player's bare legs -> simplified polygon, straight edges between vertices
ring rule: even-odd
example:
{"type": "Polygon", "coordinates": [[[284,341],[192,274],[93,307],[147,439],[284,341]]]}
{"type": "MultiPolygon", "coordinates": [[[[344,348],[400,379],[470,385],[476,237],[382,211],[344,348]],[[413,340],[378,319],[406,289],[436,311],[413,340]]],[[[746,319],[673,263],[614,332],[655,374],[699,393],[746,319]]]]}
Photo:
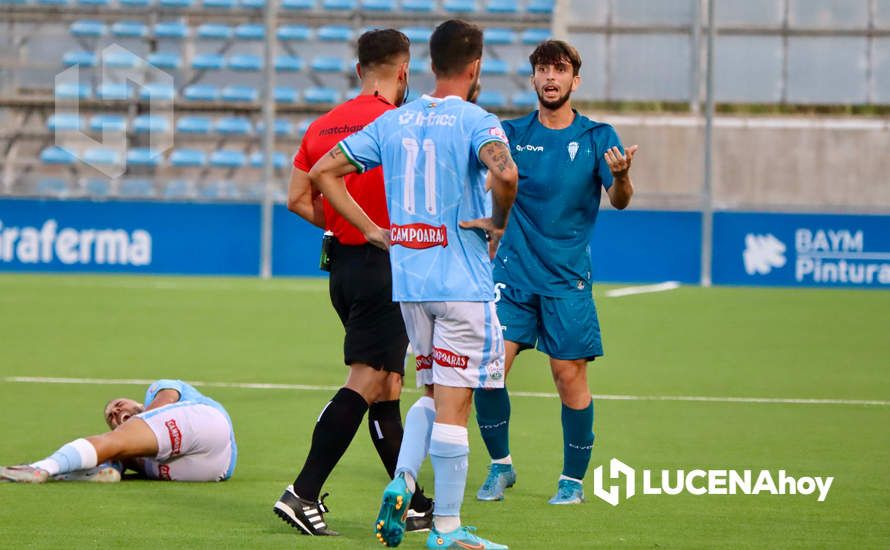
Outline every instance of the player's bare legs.
{"type": "Polygon", "coordinates": [[[551,504],[576,504],[583,501],[582,481],[589,463],[594,439],[593,428],[593,403],[587,380],[587,363],[586,359],[570,360],[551,359],[551,372],[562,403],[562,411],[561,415],[563,431],[564,451],[564,466],[559,480],[557,494],[550,500],[551,504]]]}

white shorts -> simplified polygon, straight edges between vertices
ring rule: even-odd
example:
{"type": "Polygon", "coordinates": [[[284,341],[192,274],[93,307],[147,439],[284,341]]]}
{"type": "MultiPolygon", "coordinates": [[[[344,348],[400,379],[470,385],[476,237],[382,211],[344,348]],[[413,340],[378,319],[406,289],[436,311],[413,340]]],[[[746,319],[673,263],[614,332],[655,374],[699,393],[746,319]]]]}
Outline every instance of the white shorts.
{"type": "Polygon", "coordinates": [[[237,452],[233,431],[225,414],[211,406],[187,401],[181,401],[136,415],[154,431],[158,445],[158,454],[153,458],[138,459],[142,470],[151,479],[182,481],[221,481],[229,478],[234,469],[237,452]]]}
{"type": "Polygon", "coordinates": [[[416,357],[417,386],[435,384],[452,387],[483,388],[500,388],[504,386],[504,342],[494,302],[402,302],[400,304],[410,342],[416,357]]]}

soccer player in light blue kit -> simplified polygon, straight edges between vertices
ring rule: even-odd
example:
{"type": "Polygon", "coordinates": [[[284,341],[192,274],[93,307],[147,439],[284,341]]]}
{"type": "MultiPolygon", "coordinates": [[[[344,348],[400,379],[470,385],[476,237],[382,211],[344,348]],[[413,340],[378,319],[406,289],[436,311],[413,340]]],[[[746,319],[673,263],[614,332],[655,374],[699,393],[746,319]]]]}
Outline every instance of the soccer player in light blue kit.
{"type": "Polygon", "coordinates": [[[422,461],[429,453],[435,476],[434,526],[427,539],[427,548],[507,548],[474,535],[473,529],[461,525],[460,510],[466,481],[468,446],[467,423],[475,387],[503,388],[504,346],[494,302],[491,259],[501,238],[516,191],[517,173],[499,120],[468,100],[478,95],[482,45],[482,30],[464,21],[450,20],[437,27],[430,39],[431,66],[436,76],[436,91],[385,114],[343,141],[312,168],[309,176],[333,207],[364,234],[369,242],[381,247],[391,246],[394,300],[400,303],[409,338],[417,359],[417,379],[428,391],[408,412],[395,478],[387,487],[375,527],[378,540],[392,547],[402,542],[407,508],[422,461]],[[354,171],[362,172],[382,164],[391,224],[389,229],[379,228],[349,196],[339,178],[354,171]],[[491,217],[486,217],[486,174],[489,170],[492,196],[491,217]]]}
{"type": "MultiPolygon", "coordinates": [[[[494,274],[498,296],[497,308],[506,341],[506,372],[519,352],[535,346],[549,356],[552,375],[561,399],[564,460],[556,494],[550,504],[575,504],[583,501],[582,480],[589,464],[593,442],[593,403],[587,381],[587,363],[603,354],[598,321],[591,290],[591,262],[589,244],[604,187],[611,203],[617,209],[627,208],[634,189],[628,171],[637,146],[624,150],[613,127],[578,114],[571,106],[570,95],[579,86],[581,60],[575,48],[562,41],[552,40],[541,43],[529,57],[533,73],[531,80],[539,99],[539,110],[521,118],[503,122],[520,175],[519,189],[512,215],[495,261],[494,274]]],[[[508,440],[510,405],[506,388],[476,390],[477,422],[492,460],[487,478],[476,495],[479,500],[503,500],[504,490],[516,482],[508,440]]]]}

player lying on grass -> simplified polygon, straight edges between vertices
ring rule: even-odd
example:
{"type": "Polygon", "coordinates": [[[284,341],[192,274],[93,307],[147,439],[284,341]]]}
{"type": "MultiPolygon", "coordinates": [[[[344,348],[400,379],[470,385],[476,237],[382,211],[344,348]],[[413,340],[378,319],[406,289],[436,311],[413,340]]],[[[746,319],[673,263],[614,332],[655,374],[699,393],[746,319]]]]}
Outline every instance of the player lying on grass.
{"type": "Polygon", "coordinates": [[[58,480],[85,480],[111,482],[120,480],[120,471],[129,468],[150,479],[181,481],[222,481],[231,477],[236,463],[237,450],[231,419],[222,405],[180,380],[158,380],[148,387],[143,404],[127,398],[115,398],[107,403],[104,410],[105,419],[111,431],[98,435],[74,440],[64,445],[48,457],[28,465],[0,467],[0,480],[17,482],[42,483],[51,478],[58,480]]]}

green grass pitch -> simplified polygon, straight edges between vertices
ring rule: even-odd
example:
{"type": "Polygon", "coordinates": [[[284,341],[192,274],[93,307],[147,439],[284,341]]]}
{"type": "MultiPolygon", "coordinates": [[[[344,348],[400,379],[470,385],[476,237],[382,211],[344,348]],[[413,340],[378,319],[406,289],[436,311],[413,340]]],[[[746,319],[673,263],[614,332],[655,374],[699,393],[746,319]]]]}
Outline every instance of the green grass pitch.
{"type": "MultiPolygon", "coordinates": [[[[518,482],[502,503],[478,503],[472,498],[485,473],[487,459],[475,422],[471,421],[470,471],[462,519],[487,537],[517,549],[538,548],[890,547],[890,405],[604,400],[595,402],[596,440],[591,468],[616,457],[635,467],[657,469],[786,469],[790,474],[836,477],[825,503],[811,496],[636,496],[614,508],[593,496],[588,476],[588,502],[578,507],[548,507],[562,463],[558,399],[514,396],[511,432],[518,482]]],[[[118,395],[141,398],[146,386],[41,384],[8,381],[18,376],[130,379],[182,378],[187,380],[338,386],[347,374],[341,362],[342,330],[330,305],[324,280],[0,275],[0,464],[43,458],[68,439],[103,431],[102,404],[118,395]]],[[[768,397],[890,401],[890,292],[687,287],[663,293],[607,299],[599,286],[596,291],[607,355],[590,367],[590,385],[594,394],[652,396],[768,397]]],[[[330,523],[343,536],[329,539],[302,538],[271,514],[272,504],[303,463],[314,419],[333,391],[227,388],[201,388],[227,406],[235,425],[241,455],[233,479],[221,484],[129,482],[108,486],[59,482],[42,486],[0,485],[0,547],[34,548],[375,548],[372,526],[386,478],[364,426],[327,484],[330,523]]],[[[514,367],[508,387],[515,392],[554,392],[545,357],[526,351],[514,367]]],[[[405,548],[422,548],[424,536],[406,536],[405,548]]],[[[431,473],[427,465],[420,482],[432,488],[431,473]]],[[[418,394],[403,397],[402,414],[418,394]]]]}

